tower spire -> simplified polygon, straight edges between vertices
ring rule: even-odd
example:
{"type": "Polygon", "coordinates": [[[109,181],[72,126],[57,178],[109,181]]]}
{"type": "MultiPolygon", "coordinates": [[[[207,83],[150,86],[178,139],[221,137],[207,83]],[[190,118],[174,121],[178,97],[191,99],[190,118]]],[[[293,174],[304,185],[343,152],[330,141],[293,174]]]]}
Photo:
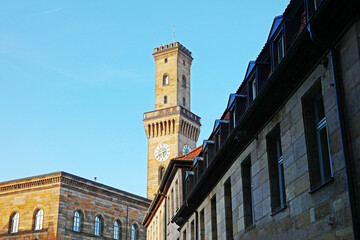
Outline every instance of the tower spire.
{"type": "Polygon", "coordinates": [[[175,25],[173,25],[173,42],[175,42],[175,25]]]}

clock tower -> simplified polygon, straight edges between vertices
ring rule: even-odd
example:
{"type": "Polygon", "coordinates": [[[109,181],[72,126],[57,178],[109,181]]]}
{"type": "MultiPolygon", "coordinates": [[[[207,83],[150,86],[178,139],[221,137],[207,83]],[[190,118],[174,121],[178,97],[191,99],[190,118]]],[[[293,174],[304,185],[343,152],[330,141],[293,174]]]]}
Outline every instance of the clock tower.
{"type": "Polygon", "coordinates": [[[144,113],[144,126],[148,142],[147,190],[147,198],[152,199],[158,188],[170,159],[186,153],[195,148],[200,131],[200,117],[191,112],[190,89],[191,86],[190,71],[193,58],[191,52],[178,42],[174,42],[166,45],[155,48],[153,54],[155,61],[155,110],[153,111],[144,113]]]}

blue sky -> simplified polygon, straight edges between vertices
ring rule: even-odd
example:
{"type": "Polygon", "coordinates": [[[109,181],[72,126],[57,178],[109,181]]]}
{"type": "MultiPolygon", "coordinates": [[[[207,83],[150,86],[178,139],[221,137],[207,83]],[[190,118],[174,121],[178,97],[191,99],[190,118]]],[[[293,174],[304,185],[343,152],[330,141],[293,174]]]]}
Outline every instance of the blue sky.
{"type": "Polygon", "coordinates": [[[98,182],[140,195],[146,196],[147,141],[143,127],[143,113],[154,109],[154,85],[155,67],[152,55],[154,47],[173,42],[173,25],[176,29],[176,39],[194,53],[191,78],[192,111],[202,118],[202,127],[198,145],[210,135],[215,119],[220,117],[226,106],[229,94],[235,91],[242,81],[249,61],[255,59],[266,42],[274,17],[282,14],[288,4],[288,0],[218,1],[124,1],[119,0],[67,1],[12,0],[2,2],[0,13],[0,182],[25,177],[62,170],[89,179],[97,177],[98,182]]]}

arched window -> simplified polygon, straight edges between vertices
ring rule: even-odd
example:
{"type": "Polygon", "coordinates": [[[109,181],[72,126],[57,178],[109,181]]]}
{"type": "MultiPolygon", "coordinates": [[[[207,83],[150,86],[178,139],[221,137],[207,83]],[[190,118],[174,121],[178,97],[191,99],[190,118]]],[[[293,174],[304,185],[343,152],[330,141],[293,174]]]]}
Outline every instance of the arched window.
{"type": "Polygon", "coordinates": [[[131,240],[138,240],[138,226],[136,224],[132,224],[131,229],[131,240]]]}
{"type": "Polygon", "coordinates": [[[120,228],[121,224],[119,220],[116,220],[114,223],[114,239],[120,239],[120,228]]]}
{"type": "Polygon", "coordinates": [[[40,209],[36,212],[35,217],[34,231],[35,230],[41,230],[43,225],[43,211],[44,210],[40,209]]]}
{"type": "Polygon", "coordinates": [[[162,166],[160,166],[159,169],[159,182],[158,180],[159,184],[160,184],[162,180],[163,176],[164,178],[165,168],[162,166]]]}
{"type": "Polygon", "coordinates": [[[19,224],[19,213],[15,212],[12,216],[11,218],[11,222],[10,231],[12,233],[16,233],[18,232],[19,224]]]}
{"type": "Polygon", "coordinates": [[[74,219],[73,230],[77,232],[80,232],[81,220],[81,215],[79,211],[76,211],[74,214],[74,219]]]}
{"type": "Polygon", "coordinates": [[[169,85],[169,75],[168,74],[164,74],[163,79],[163,86],[165,86],[169,85]]]}
{"type": "Polygon", "coordinates": [[[164,96],[164,104],[167,104],[167,96],[164,96]]]}
{"type": "Polygon", "coordinates": [[[102,220],[100,216],[96,216],[95,221],[95,225],[94,234],[97,236],[101,236],[102,232],[101,231],[102,223],[101,219],[102,220]]]}
{"type": "Polygon", "coordinates": [[[186,89],[186,78],[184,74],[182,77],[182,87],[186,89]]]}

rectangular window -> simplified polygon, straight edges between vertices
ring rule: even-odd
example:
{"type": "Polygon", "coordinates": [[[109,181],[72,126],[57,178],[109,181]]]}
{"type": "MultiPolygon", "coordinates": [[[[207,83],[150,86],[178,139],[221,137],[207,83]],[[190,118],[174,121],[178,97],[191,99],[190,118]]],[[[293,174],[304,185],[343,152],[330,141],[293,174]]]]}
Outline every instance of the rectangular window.
{"type": "Polygon", "coordinates": [[[226,239],[228,240],[232,240],[233,238],[233,224],[232,211],[233,213],[232,206],[231,185],[231,180],[230,178],[225,182],[224,187],[224,193],[225,211],[225,216],[226,234],[226,239]]]}
{"type": "Polygon", "coordinates": [[[253,197],[251,169],[251,160],[249,156],[242,164],[241,166],[242,174],[242,178],[243,198],[244,220],[245,229],[247,229],[251,228],[254,224],[254,220],[253,201],[253,197]]]}
{"type": "Polygon", "coordinates": [[[276,50],[277,60],[277,64],[279,64],[283,58],[284,56],[284,40],[282,35],[281,35],[277,38],[276,43],[276,50]]]}
{"type": "Polygon", "coordinates": [[[186,228],[183,232],[183,238],[181,239],[186,240],[186,228]]]}
{"type": "Polygon", "coordinates": [[[311,190],[314,190],[331,180],[333,176],[331,162],[328,140],[327,124],[326,119],[322,95],[321,83],[319,80],[304,96],[302,99],[305,133],[310,178],[311,190]]]}
{"type": "Polygon", "coordinates": [[[171,194],[170,194],[166,197],[168,197],[167,200],[167,208],[168,206],[167,213],[168,213],[167,216],[168,224],[170,223],[171,215],[171,194]]]}
{"type": "Polygon", "coordinates": [[[184,96],[183,98],[183,105],[185,108],[186,104],[186,100],[184,96]]]}
{"type": "Polygon", "coordinates": [[[268,162],[269,177],[270,183],[271,203],[272,211],[273,213],[285,207],[286,199],[285,191],[284,174],[283,159],[281,146],[280,129],[279,124],[267,135],[266,140],[267,144],[268,162]]]}
{"type": "Polygon", "coordinates": [[[203,208],[200,212],[200,240],[205,240],[205,223],[204,214],[204,210],[203,208]]]}
{"type": "Polygon", "coordinates": [[[176,180],[175,183],[175,210],[176,212],[179,208],[180,203],[179,200],[179,187],[178,180],[176,180]]]}
{"type": "Polygon", "coordinates": [[[217,216],[216,199],[216,194],[211,200],[211,228],[212,236],[212,240],[217,240],[217,216]]]}
{"type": "Polygon", "coordinates": [[[233,128],[235,128],[236,124],[236,112],[234,107],[233,110],[229,113],[231,113],[231,123],[233,128]]]}
{"type": "Polygon", "coordinates": [[[171,192],[171,217],[173,217],[175,210],[175,205],[174,207],[175,201],[174,194],[174,190],[172,187],[171,192]]]}
{"type": "Polygon", "coordinates": [[[195,240],[195,228],[194,219],[191,223],[190,229],[191,239],[191,240],[195,240]]]}
{"type": "Polygon", "coordinates": [[[257,95],[257,83],[255,75],[250,82],[250,88],[251,98],[250,98],[252,102],[256,97],[257,95]]]}
{"type": "Polygon", "coordinates": [[[216,151],[219,151],[221,146],[221,140],[220,131],[217,131],[219,132],[215,135],[216,139],[216,151]]]}

